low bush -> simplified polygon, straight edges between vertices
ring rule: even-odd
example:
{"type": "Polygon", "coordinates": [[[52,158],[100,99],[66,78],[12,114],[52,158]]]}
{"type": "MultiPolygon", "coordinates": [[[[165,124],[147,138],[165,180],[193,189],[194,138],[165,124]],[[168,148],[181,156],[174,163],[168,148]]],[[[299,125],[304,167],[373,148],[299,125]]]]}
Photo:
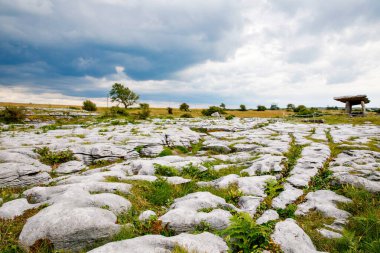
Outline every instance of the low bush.
{"type": "Polygon", "coordinates": [[[97,108],[96,104],[89,100],[85,100],[83,103],[82,109],[88,111],[96,111],[97,109],[97,108]]]}
{"type": "Polygon", "coordinates": [[[6,123],[21,123],[25,120],[26,116],[25,113],[25,109],[22,107],[7,106],[2,110],[0,112],[0,120],[6,123]]]}
{"type": "Polygon", "coordinates": [[[227,120],[231,120],[236,117],[233,115],[228,115],[224,118],[227,120]]]}
{"type": "Polygon", "coordinates": [[[179,117],[184,118],[193,118],[193,117],[190,113],[186,113],[184,114],[183,114],[179,117]]]}
{"type": "Polygon", "coordinates": [[[150,111],[151,113],[149,106],[149,104],[145,103],[140,103],[140,110],[139,115],[138,113],[139,118],[144,120],[148,118],[150,115],[150,111]]]}
{"type": "Polygon", "coordinates": [[[112,106],[110,109],[110,112],[111,116],[129,116],[129,114],[127,110],[127,109],[116,106],[112,106]]]}
{"type": "Polygon", "coordinates": [[[34,149],[34,152],[40,155],[40,161],[43,163],[54,167],[59,165],[59,164],[74,160],[75,160],[74,153],[70,150],[57,151],[55,152],[50,150],[49,147],[41,147],[43,148],[38,148],[34,149]]]}
{"type": "Polygon", "coordinates": [[[223,108],[216,106],[211,106],[207,109],[202,110],[202,115],[207,116],[211,116],[213,113],[218,112],[220,114],[226,114],[225,110],[223,108]]]}
{"type": "Polygon", "coordinates": [[[172,115],[173,113],[173,108],[169,107],[167,108],[168,114],[172,115]]]}

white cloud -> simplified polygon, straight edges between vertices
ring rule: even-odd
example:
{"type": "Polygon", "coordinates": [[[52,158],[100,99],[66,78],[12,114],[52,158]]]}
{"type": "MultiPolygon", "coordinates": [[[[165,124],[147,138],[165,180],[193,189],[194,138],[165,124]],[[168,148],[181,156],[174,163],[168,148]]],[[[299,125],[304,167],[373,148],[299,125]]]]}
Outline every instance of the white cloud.
{"type": "MultiPolygon", "coordinates": [[[[371,106],[379,106],[380,96],[380,32],[380,19],[373,14],[380,8],[377,1],[298,1],[252,1],[248,0],[230,1],[215,0],[211,1],[163,1],[146,1],[97,0],[92,2],[86,1],[76,1],[52,2],[42,14],[47,16],[52,8],[61,10],[56,15],[48,18],[53,22],[51,26],[43,22],[33,23],[36,29],[32,30],[26,23],[29,19],[19,23],[15,22],[15,17],[7,17],[7,23],[0,26],[0,30],[14,38],[22,37],[34,43],[51,44],[61,40],[82,41],[92,40],[112,47],[137,45],[155,52],[166,51],[179,46],[186,50],[196,49],[210,56],[169,76],[162,80],[151,80],[139,81],[131,79],[128,75],[128,65],[120,63],[114,66],[115,72],[99,78],[89,75],[78,78],[77,91],[107,90],[116,82],[121,82],[137,92],[158,98],[150,102],[169,106],[178,102],[165,99],[165,95],[176,97],[192,97],[193,104],[201,106],[223,102],[233,107],[243,103],[251,107],[261,104],[270,105],[273,101],[284,107],[287,103],[304,104],[310,106],[341,105],[332,97],[348,94],[367,94],[372,101],[371,106]],[[211,102],[199,102],[196,98],[203,95],[209,96],[211,102]],[[213,53],[224,57],[212,57],[213,53]]],[[[148,71],[151,67],[144,57],[131,56],[126,53],[115,50],[114,57],[127,58],[131,66],[137,66],[148,71]]],[[[84,68],[96,61],[90,57],[78,56],[77,62],[78,66],[84,68]]],[[[21,95],[33,90],[13,90],[17,96],[8,98],[15,100],[29,97],[21,95]]],[[[63,101],[84,99],[54,94],[63,101]]],[[[35,98],[48,99],[51,93],[34,94],[35,98]]],[[[174,55],[172,64],[176,64],[176,55],[174,55]]],[[[25,63],[24,68],[33,67],[25,63]]],[[[43,15],[35,11],[34,15],[43,15]]]]}

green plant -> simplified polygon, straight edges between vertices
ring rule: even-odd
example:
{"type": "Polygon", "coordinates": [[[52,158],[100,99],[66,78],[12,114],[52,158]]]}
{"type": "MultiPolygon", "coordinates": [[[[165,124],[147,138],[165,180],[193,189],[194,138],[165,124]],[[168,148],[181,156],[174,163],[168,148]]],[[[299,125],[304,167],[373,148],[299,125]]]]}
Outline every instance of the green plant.
{"type": "Polygon", "coordinates": [[[287,105],[287,111],[293,111],[295,109],[295,105],[290,103],[290,104],[287,105]]]}
{"type": "Polygon", "coordinates": [[[168,114],[172,115],[173,113],[173,108],[169,107],[167,108],[168,114]]]}
{"type": "Polygon", "coordinates": [[[270,110],[279,110],[280,109],[277,104],[273,104],[270,106],[270,110]]]}
{"type": "Polygon", "coordinates": [[[240,107],[240,111],[247,111],[246,106],[243,104],[241,104],[240,107]]]}
{"type": "Polygon", "coordinates": [[[205,109],[201,111],[202,115],[207,116],[211,116],[213,113],[218,112],[220,114],[226,114],[225,110],[223,108],[216,106],[211,106],[207,109],[205,109]]]}
{"type": "Polygon", "coordinates": [[[7,106],[2,110],[0,112],[0,120],[6,123],[21,123],[25,120],[26,116],[25,113],[25,109],[22,107],[7,106]]]}
{"type": "Polygon", "coordinates": [[[139,99],[139,95],[138,95],[132,91],[127,87],[124,87],[122,84],[116,83],[114,84],[113,84],[112,88],[109,94],[110,94],[111,102],[115,102],[123,104],[125,108],[127,108],[135,103],[139,99]]]}
{"type": "Polygon", "coordinates": [[[155,170],[155,175],[171,177],[172,176],[178,176],[179,173],[178,172],[174,167],[167,166],[158,164],[154,164],[155,170]]]}
{"type": "Polygon", "coordinates": [[[231,223],[229,227],[219,233],[223,236],[229,247],[232,252],[240,252],[244,253],[259,252],[269,247],[270,241],[270,235],[272,231],[273,225],[271,222],[261,225],[256,224],[252,218],[246,213],[242,212],[235,215],[231,217],[231,223]]]}
{"type": "Polygon", "coordinates": [[[224,118],[227,120],[231,120],[236,117],[233,115],[228,115],[224,118]]]}
{"type": "Polygon", "coordinates": [[[173,155],[173,154],[172,150],[168,147],[164,147],[164,149],[162,150],[158,156],[161,157],[166,156],[173,155]]]}
{"type": "Polygon", "coordinates": [[[268,109],[266,107],[262,105],[258,105],[257,107],[257,111],[265,111],[268,109]]]}
{"type": "Polygon", "coordinates": [[[193,117],[190,113],[186,113],[184,114],[183,114],[179,117],[184,118],[193,118],[193,117]]]}
{"type": "Polygon", "coordinates": [[[42,147],[40,148],[36,148],[35,147],[34,152],[40,155],[40,161],[45,164],[55,167],[62,163],[64,163],[75,159],[73,152],[69,149],[61,151],[57,151],[55,152],[50,150],[49,147],[42,147]]]}
{"type": "Polygon", "coordinates": [[[151,184],[152,187],[150,189],[146,194],[146,199],[147,197],[148,201],[155,205],[162,206],[170,205],[172,203],[173,199],[173,190],[170,184],[166,180],[162,178],[158,178],[153,182],[151,184]]]}
{"type": "Polygon", "coordinates": [[[189,111],[189,107],[190,108],[188,104],[186,103],[182,103],[179,108],[181,111],[189,111]]]}
{"type": "Polygon", "coordinates": [[[279,215],[281,219],[291,218],[295,218],[295,212],[297,209],[297,205],[295,204],[290,204],[284,209],[276,209],[276,210],[279,215]]]}
{"type": "Polygon", "coordinates": [[[149,104],[145,103],[140,103],[140,111],[138,115],[139,115],[139,118],[144,120],[148,118],[150,116],[150,112],[151,112],[149,108],[149,104]]]}
{"type": "Polygon", "coordinates": [[[89,100],[85,100],[83,103],[82,109],[88,111],[96,111],[97,109],[97,108],[96,104],[89,100]]]}

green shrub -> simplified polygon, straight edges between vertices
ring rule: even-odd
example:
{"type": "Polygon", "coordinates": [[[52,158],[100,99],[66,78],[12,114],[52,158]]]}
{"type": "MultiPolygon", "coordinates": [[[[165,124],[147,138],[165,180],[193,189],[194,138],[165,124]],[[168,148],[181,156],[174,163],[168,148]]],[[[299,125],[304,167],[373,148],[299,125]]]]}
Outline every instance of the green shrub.
{"type": "Polygon", "coordinates": [[[169,107],[167,108],[168,114],[172,115],[173,113],[173,108],[169,107]]]}
{"type": "Polygon", "coordinates": [[[97,108],[96,104],[89,100],[85,100],[83,103],[82,109],[88,111],[96,111],[97,109],[97,108]]]}
{"type": "Polygon", "coordinates": [[[291,218],[295,218],[295,212],[297,209],[297,205],[295,204],[290,204],[284,209],[278,209],[276,210],[278,213],[281,219],[291,218]]]}
{"type": "Polygon", "coordinates": [[[158,164],[154,164],[155,170],[155,175],[171,177],[174,176],[178,176],[179,173],[178,172],[175,168],[168,166],[158,164]]]}
{"type": "Polygon", "coordinates": [[[0,120],[6,123],[21,123],[25,120],[26,116],[25,113],[25,109],[22,107],[8,106],[1,110],[0,113],[0,120]]]}
{"type": "Polygon", "coordinates": [[[231,120],[236,117],[233,115],[228,115],[224,118],[227,120],[231,120]]]}
{"type": "Polygon", "coordinates": [[[245,253],[260,252],[263,250],[268,248],[270,243],[270,235],[272,231],[273,223],[268,223],[261,225],[256,224],[252,218],[246,213],[242,212],[235,215],[231,217],[231,223],[229,227],[219,233],[225,238],[231,252],[240,252],[245,253]]]}
{"type": "Polygon", "coordinates": [[[140,111],[138,115],[139,115],[139,118],[144,120],[148,118],[150,115],[150,111],[149,104],[145,103],[140,103],[140,111]]]}
{"type": "Polygon", "coordinates": [[[295,113],[296,111],[296,115],[306,115],[319,114],[319,110],[316,108],[307,108],[307,107],[303,105],[301,105],[297,106],[294,110],[295,113]]]}
{"type": "Polygon", "coordinates": [[[268,109],[263,105],[258,105],[257,107],[257,111],[265,111],[268,109]]]}
{"type": "Polygon", "coordinates": [[[128,109],[117,107],[119,106],[113,106],[110,108],[110,112],[111,116],[129,116],[129,114],[127,110],[128,109]]]}
{"type": "Polygon", "coordinates": [[[202,115],[207,116],[211,116],[213,113],[218,112],[220,114],[226,114],[225,110],[223,108],[216,106],[211,106],[207,109],[202,110],[202,115]]]}
{"type": "Polygon", "coordinates": [[[183,114],[179,117],[184,118],[193,118],[193,117],[190,113],[186,113],[184,114],[183,114]]]}
{"type": "Polygon", "coordinates": [[[164,147],[163,152],[162,150],[158,156],[160,157],[173,155],[173,153],[171,149],[167,147],[164,147]]]}
{"type": "Polygon", "coordinates": [[[64,163],[70,161],[75,160],[74,153],[70,150],[57,151],[55,152],[50,150],[49,147],[41,147],[43,148],[38,148],[34,149],[34,152],[40,155],[40,161],[45,164],[53,166],[56,166],[62,163],[64,163]]]}

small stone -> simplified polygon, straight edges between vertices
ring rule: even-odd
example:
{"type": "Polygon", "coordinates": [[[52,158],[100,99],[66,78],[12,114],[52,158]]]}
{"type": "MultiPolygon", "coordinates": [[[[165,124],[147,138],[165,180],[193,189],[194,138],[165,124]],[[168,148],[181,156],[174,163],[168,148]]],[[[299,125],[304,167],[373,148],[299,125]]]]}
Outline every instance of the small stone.
{"type": "Polygon", "coordinates": [[[150,210],[147,210],[143,212],[139,215],[138,219],[141,221],[145,221],[151,219],[152,217],[156,217],[156,213],[155,212],[150,210]]]}

